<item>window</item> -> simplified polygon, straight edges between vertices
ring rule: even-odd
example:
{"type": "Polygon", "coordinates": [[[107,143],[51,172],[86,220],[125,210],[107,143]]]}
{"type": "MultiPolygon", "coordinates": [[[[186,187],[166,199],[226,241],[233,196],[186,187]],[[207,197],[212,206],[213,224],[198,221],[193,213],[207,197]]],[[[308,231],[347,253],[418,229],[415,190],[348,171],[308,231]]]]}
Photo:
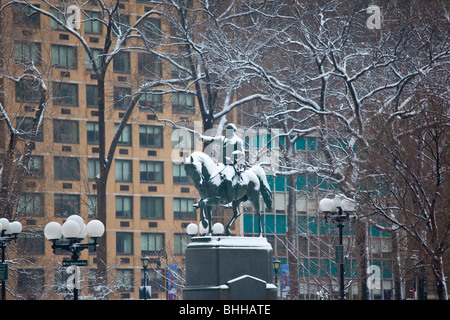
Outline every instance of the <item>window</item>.
{"type": "MultiPolygon", "coordinates": [[[[31,139],[33,134],[32,130],[33,124],[34,119],[30,117],[26,117],[22,119],[18,118],[17,117],[17,121],[21,121],[17,124],[17,130],[25,135],[27,140],[31,139]]],[[[42,125],[41,125],[37,132],[36,136],[35,137],[35,141],[39,141],[42,142],[43,140],[43,134],[42,125]]]]}
{"type": "MultiPolygon", "coordinates": [[[[59,20],[64,23],[66,22],[66,20],[64,16],[64,12],[65,8],[61,8],[57,9],[55,8],[51,8],[50,10],[51,14],[57,18],[59,20]]],[[[59,24],[58,23],[57,21],[51,18],[50,21],[50,25],[51,29],[64,31],[65,30],[63,26],[59,24]]]]}
{"type": "Polygon", "coordinates": [[[88,198],[88,217],[96,217],[97,215],[97,196],[95,195],[89,195],[88,198]]]}
{"type": "Polygon", "coordinates": [[[98,34],[96,35],[102,34],[102,26],[101,22],[96,19],[100,19],[101,17],[99,13],[100,12],[92,12],[88,11],[84,13],[85,19],[84,23],[85,29],[85,33],[88,34],[98,34]]]}
{"type": "MultiPolygon", "coordinates": [[[[13,17],[14,25],[17,26],[33,28],[40,28],[40,14],[28,5],[14,4],[13,9],[13,17]]],[[[32,5],[39,8],[41,5],[34,4],[32,5]]]]}
{"type": "Polygon", "coordinates": [[[133,216],[133,198],[130,196],[116,196],[116,218],[132,218],[133,216]]]}
{"type": "Polygon", "coordinates": [[[174,254],[177,255],[184,255],[186,250],[187,244],[191,242],[191,237],[187,234],[175,234],[174,237],[174,254]]]}
{"type": "Polygon", "coordinates": [[[191,181],[190,177],[188,177],[186,172],[185,169],[185,165],[183,164],[173,164],[173,182],[176,183],[187,184],[191,183],[191,181]]]}
{"type": "Polygon", "coordinates": [[[117,269],[116,272],[116,282],[117,290],[120,292],[133,292],[134,290],[134,273],[133,269],[117,269]]]}
{"type": "Polygon", "coordinates": [[[138,56],[138,74],[139,74],[145,77],[152,78],[159,78],[162,74],[162,65],[161,61],[157,55],[150,53],[139,53],[138,56]]]}
{"type": "Polygon", "coordinates": [[[17,63],[29,64],[33,63],[36,65],[41,65],[41,43],[25,42],[15,42],[14,47],[14,61],[17,63]]]}
{"type": "Polygon", "coordinates": [[[54,215],[60,217],[67,217],[73,214],[80,214],[80,195],[60,194],[54,194],[54,215]]]}
{"type": "Polygon", "coordinates": [[[116,235],[116,253],[119,254],[133,254],[133,233],[129,232],[117,232],[116,235]]]}
{"type": "Polygon", "coordinates": [[[100,172],[100,163],[99,159],[88,159],[87,166],[88,164],[88,180],[95,180],[95,178],[100,172]]]}
{"type": "Polygon", "coordinates": [[[146,18],[141,24],[140,22],[139,28],[145,39],[145,41],[154,42],[159,42],[161,39],[161,21],[160,19],[152,18],[146,18]]]}
{"type": "Polygon", "coordinates": [[[53,82],[53,98],[54,96],[53,102],[55,105],[74,106],[78,106],[78,84],[59,83],[53,82]]]}
{"type": "Polygon", "coordinates": [[[118,87],[114,87],[114,108],[117,109],[122,110],[126,110],[128,107],[130,103],[131,90],[130,88],[118,87]]]}
{"type": "Polygon", "coordinates": [[[20,195],[18,199],[17,206],[17,212],[20,216],[25,217],[44,217],[44,194],[36,194],[26,193],[20,195]]]}
{"type": "Polygon", "coordinates": [[[101,58],[102,50],[100,49],[91,49],[93,60],[90,59],[86,51],[85,54],[85,66],[86,70],[93,70],[93,65],[92,61],[94,61],[98,69],[101,65],[101,58]]]}
{"type": "Polygon", "coordinates": [[[16,102],[18,102],[39,103],[40,99],[39,82],[30,80],[23,80],[15,83],[15,94],[16,102]]]}
{"type": "Polygon", "coordinates": [[[76,47],[60,45],[51,45],[52,59],[52,67],[64,68],[77,69],[77,51],[76,47]]]}
{"type": "Polygon", "coordinates": [[[195,108],[195,104],[194,99],[195,95],[187,93],[182,93],[178,92],[180,93],[173,93],[172,96],[172,109],[173,113],[186,114],[194,114],[195,108]]]}
{"type": "Polygon", "coordinates": [[[65,143],[79,143],[78,122],[70,120],[62,120],[55,119],[53,122],[53,138],[54,142],[65,143]]]}
{"type": "Polygon", "coordinates": [[[141,197],[140,206],[141,204],[141,219],[164,219],[164,199],[160,197],[141,197]]]}
{"type": "Polygon", "coordinates": [[[115,174],[116,182],[132,182],[132,161],[130,160],[117,160],[116,158],[115,163],[115,174]]]}
{"type": "Polygon", "coordinates": [[[163,163],[161,162],[144,161],[140,161],[140,181],[143,182],[162,183],[163,181],[163,163]]]}
{"type": "Polygon", "coordinates": [[[188,58],[185,57],[183,58],[174,59],[177,64],[178,65],[172,64],[171,67],[171,77],[175,79],[182,79],[186,78],[190,76],[189,72],[190,68],[190,63],[188,58]]]}
{"type": "Polygon", "coordinates": [[[128,15],[121,14],[117,13],[123,11],[116,11],[112,18],[112,26],[113,34],[116,36],[123,33],[124,32],[129,28],[130,24],[129,20],[130,20],[128,15]]]}
{"type": "Polygon", "coordinates": [[[42,178],[44,175],[44,160],[43,156],[30,156],[28,166],[30,171],[33,178],[42,178]]]}
{"type": "Polygon", "coordinates": [[[174,219],[177,220],[195,220],[196,218],[195,212],[193,206],[193,199],[181,198],[174,198],[173,201],[174,219]]]}
{"type": "Polygon", "coordinates": [[[87,143],[90,144],[98,144],[99,142],[99,127],[98,122],[87,122],[87,143]]]}
{"type": "Polygon", "coordinates": [[[45,239],[41,236],[33,232],[27,232],[25,233],[21,233],[18,238],[18,246],[20,250],[21,254],[40,255],[44,255],[45,253],[45,239]]]}
{"type": "Polygon", "coordinates": [[[163,111],[163,107],[162,94],[154,93],[146,93],[142,94],[139,100],[139,107],[141,111],[151,110],[155,112],[161,112],[163,111]]]}
{"type": "Polygon", "coordinates": [[[96,85],[86,85],[86,99],[87,107],[90,108],[98,108],[98,89],[96,85]]]}
{"type": "Polygon", "coordinates": [[[130,73],[130,53],[121,51],[116,54],[113,59],[113,71],[119,73],[130,73]]]}
{"type": "Polygon", "coordinates": [[[163,131],[162,127],[156,126],[139,125],[139,135],[140,147],[146,147],[159,148],[163,147],[163,131]]]}
{"type": "MultiPolygon", "coordinates": [[[[120,137],[119,136],[118,145],[125,146],[131,146],[132,144],[132,134],[131,125],[127,124],[129,125],[125,125],[125,126],[120,137]]],[[[119,124],[115,124],[115,131],[116,133],[119,126],[119,124]]]]}
{"type": "Polygon", "coordinates": [[[79,180],[80,174],[80,166],[78,158],[70,157],[54,157],[54,176],[56,180],[79,180]]]}
{"type": "Polygon", "coordinates": [[[164,250],[164,234],[156,233],[141,233],[141,253],[142,255],[149,254],[149,255],[153,254],[153,255],[157,254],[162,250],[164,250]]]}

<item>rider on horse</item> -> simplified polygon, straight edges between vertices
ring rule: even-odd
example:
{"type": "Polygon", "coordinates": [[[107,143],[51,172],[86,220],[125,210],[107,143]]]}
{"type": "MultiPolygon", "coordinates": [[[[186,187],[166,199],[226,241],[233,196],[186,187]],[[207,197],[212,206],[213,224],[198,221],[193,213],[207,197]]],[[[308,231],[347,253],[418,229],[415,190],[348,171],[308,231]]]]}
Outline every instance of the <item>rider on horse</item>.
{"type": "MultiPolygon", "coordinates": [[[[224,169],[219,172],[221,179],[227,182],[224,186],[226,190],[224,191],[228,193],[232,190],[232,184],[235,183],[234,179],[241,180],[242,165],[245,157],[243,140],[236,135],[237,127],[231,123],[226,126],[226,132],[225,136],[217,135],[219,136],[206,136],[198,134],[197,135],[202,141],[216,143],[220,144],[219,162],[223,163],[225,165],[224,169]],[[232,168],[233,170],[228,170],[228,168],[232,168]]],[[[230,200],[233,195],[229,194],[230,200]]]]}
{"type": "Polygon", "coordinates": [[[240,179],[240,174],[242,170],[242,165],[245,156],[244,151],[244,145],[243,140],[236,135],[237,127],[231,123],[226,126],[226,132],[225,136],[204,136],[197,133],[197,135],[202,141],[220,143],[221,149],[220,147],[219,159],[218,161],[224,164],[226,169],[229,165],[234,169],[234,173],[232,177],[224,174],[226,178],[231,180],[235,175],[240,179]]]}

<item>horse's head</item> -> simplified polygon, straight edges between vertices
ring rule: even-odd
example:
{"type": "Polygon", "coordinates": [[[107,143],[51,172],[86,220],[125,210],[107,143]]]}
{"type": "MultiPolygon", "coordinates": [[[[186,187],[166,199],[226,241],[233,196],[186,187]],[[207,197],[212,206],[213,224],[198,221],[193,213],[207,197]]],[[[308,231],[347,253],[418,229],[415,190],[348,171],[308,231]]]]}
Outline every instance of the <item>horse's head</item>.
{"type": "Polygon", "coordinates": [[[190,156],[185,158],[183,163],[186,173],[189,177],[191,177],[194,182],[194,183],[198,183],[201,184],[204,180],[203,173],[202,175],[201,163],[196,160],[191,154],[190,156]]]}
{"type": "Polygon", "coordinates": [[[184,161],[186,173],[192,178],[194,182],[197,181],[202,182],[209,179],[218,169],[217,165],[215,163],[209,156],[202,152],[194,152],[184,161]]]}

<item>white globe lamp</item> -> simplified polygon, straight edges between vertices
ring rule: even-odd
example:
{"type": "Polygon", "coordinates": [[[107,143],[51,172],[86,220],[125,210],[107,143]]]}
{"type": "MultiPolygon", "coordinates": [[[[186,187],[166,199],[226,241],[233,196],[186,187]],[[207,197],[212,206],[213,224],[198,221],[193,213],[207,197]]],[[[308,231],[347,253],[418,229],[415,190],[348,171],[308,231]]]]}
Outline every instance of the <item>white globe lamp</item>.
{"type": "Polygon", "coordinates": [[[94,219],[96,220],[91,220],[87,225],[87,235],[91,238],[99,238],[104,234],[105,228],[103,223],[99,220],[94,219]]]}
{"type": "Polygon", "coordinates": [[[67,221],[63,223],[62,228],[62,234],[65,238],[70,239],[72,239],[77,238],[77,237],[81,230],[80,226],[76,221],[72,220],[65,220],[67,221]]]}
{"type": "Polygon", "coordinates": [[[61,238],[62,234],[62,228],[60,224],[56,222],[51,222],[47,224],[44,229],[44,236],[49,240],[57,240],[61,238]]]}

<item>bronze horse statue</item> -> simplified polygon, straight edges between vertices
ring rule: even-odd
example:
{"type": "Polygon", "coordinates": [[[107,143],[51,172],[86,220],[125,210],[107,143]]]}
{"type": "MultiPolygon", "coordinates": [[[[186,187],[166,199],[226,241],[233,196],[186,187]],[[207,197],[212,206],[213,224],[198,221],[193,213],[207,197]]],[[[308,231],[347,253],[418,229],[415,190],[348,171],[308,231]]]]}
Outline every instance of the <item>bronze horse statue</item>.
{"type": "Polygon", "coordinates": [[[258,235],[261,236],[262,228],[259,199],[261,194],[265,204],[270,211],[272,208],[272,196],[270,188],[268,184],[264,170],[260,166],[255,165],[237,174],[233,166],[220,163],[216,164],[209,156],[202,152],[193,152],[189,158],[184,162],[187,175],[191,177],[202,199],[194,206],[200,208],[201,222],[204,228],[208,228],[208,235],[212,233],[211,216],[211,206],[225,203],[227,205],[231,204],[233,211],[233,216],[225,228],[225,235],[230,235],[230,227],[240,214],[238,207],[240,203],[248,200],[253,204],[258,221],[258,235]]]}

